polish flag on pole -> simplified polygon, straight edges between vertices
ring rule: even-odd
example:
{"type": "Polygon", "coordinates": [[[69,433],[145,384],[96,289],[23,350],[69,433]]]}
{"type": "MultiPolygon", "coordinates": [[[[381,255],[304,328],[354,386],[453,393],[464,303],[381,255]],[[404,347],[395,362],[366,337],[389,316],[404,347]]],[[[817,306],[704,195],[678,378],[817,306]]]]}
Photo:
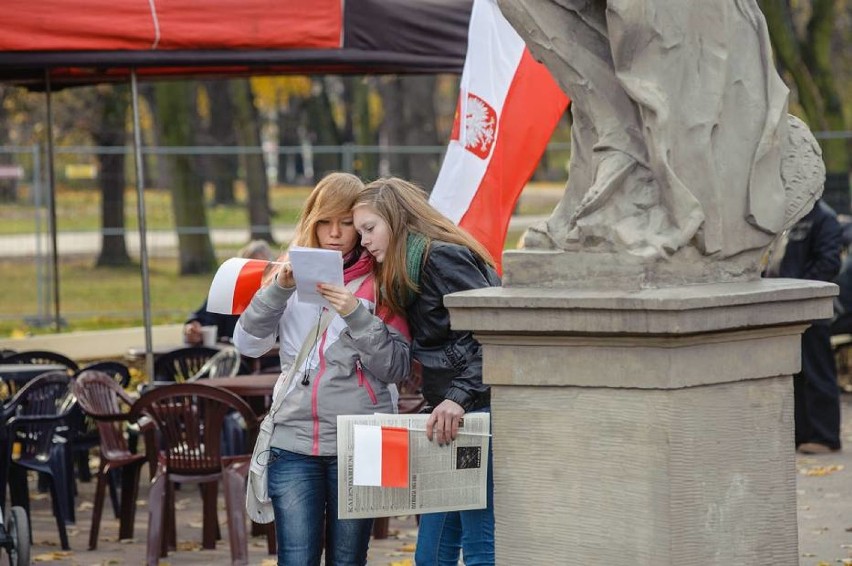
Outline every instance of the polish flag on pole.
{"type": "Polygon", "coordinates": [[[445,215],[470,233],[489,250],[499,265],[510,218],[520,192],[533,173],[559,120],[570,101],[545,67],[534,60],[524,42],[503,16],[494,0],[475,0],[470,21],[467,54],[461,80],[459,102],[450,143],[429,201],[445,215]]]}
{"type": "Polygon", "coordinates": [[[265,271],[272,262],[252,259],[232,258],[225,261],[218,269],[211,284],[208,295],[207,310],[214,313],[239,315],[244,311],[259,288],[265,271]]]}
{"type": "Polygon", "coordinates": [[[354,424],[353,429],[354,434],[353,451],[353,485],[407,488],[409,484],[409,432],[407,428],[388,427],[354,424]]]}

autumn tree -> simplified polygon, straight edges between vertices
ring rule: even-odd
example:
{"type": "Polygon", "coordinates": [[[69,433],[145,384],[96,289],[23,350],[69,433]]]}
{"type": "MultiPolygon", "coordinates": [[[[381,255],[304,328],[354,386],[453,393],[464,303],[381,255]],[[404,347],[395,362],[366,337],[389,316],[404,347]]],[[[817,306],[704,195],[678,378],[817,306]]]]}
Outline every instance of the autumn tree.
{"type": "MultiPolygon", "coordinates": [[[[802,2],[790,0],[758,0],[765,15],[776,60],[785,82],[790,86],[803,117],[813,130],[843,132],[852,128],[841,94],[841,81],[848,81],[849,43],[848,21],[842,24],[841,11],[846,3],[840,0],[813,0],[802,2]]],[[[819,139],[828,173],[827,190],[837,190],[844,194],[846,206],[849,202],[849,174],[851,162],[852,140],[838,136],[819,139]]]]}
{"type": "MultiPolygon", "coordinates": [[[[203,181],[199,175],[195,155],[177,154],[172,157],[172,205],[179,244],[179,273],[183,275],[212,272],[216,266],[216,260],[211,241],[204,202],[203,181]]],[[[192,81],[157,82],[154,90],[159,113],[157,122],[163,143],[168,146],[178,147],[196,145],[195,133],[198,127],[197,100],[197,83],[192,81]]]]}
{"type": "Polygon", "coordinates": [[[96,266],[122,266],[131,264],[131,259],[128,253],[125,235],[125,165],[126,119],[129,99],[127,86],[102,85],[96,88],[97,95],[93,101],[92,137],[95,144],[115,150],[101,152],[97,155],[99,175],[98,180],[101,196],[101,249],[96,262],[96,266]]]}

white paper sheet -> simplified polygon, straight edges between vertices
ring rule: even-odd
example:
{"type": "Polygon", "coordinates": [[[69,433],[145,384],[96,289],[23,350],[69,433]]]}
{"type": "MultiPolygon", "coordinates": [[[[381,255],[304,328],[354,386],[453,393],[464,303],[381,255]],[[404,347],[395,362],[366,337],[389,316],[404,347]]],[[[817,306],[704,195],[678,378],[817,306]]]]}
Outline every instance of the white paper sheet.
{"type": "Polygon", "coordinates": [[[343,271],[343,259],[340,251],[300,247],[294,246],[287,251],[293,270],[296,287],[297,301],[329,307],[329,303],[317,292],[316,288],[319,283],[326,283],[340,286],[344,286],[343,271]]]}

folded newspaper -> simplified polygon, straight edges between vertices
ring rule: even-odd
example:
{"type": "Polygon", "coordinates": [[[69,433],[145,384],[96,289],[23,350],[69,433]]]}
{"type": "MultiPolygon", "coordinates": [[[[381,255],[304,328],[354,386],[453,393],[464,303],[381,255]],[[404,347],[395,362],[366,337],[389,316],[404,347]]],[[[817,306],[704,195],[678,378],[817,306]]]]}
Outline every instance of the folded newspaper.
{"type": "Polygon", "coordinates": [[[391,516],[484,508],[486,504],[486,483],[490,434],[490,415],[486,413],[473,413],[464,416],[459,436],[451,444],[440,446],[426,438],[425,427],[429,415],[338,415],[338,515],[341,519],[391,516]]]}

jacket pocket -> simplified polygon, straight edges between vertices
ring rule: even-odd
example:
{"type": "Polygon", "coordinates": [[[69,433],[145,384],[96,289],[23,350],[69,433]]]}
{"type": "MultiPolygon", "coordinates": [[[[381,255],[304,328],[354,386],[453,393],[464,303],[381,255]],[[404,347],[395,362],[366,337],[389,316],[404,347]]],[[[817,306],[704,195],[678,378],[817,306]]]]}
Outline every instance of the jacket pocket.
{"type": "Polygon", "coordinates": [[[360,361],[356,361],[356,371],[358,378],[358,386],[365,389],[373,405],[377,405],[378,401],[377,397],[368,379],[365,377],[362,366],[360,361]]]}

